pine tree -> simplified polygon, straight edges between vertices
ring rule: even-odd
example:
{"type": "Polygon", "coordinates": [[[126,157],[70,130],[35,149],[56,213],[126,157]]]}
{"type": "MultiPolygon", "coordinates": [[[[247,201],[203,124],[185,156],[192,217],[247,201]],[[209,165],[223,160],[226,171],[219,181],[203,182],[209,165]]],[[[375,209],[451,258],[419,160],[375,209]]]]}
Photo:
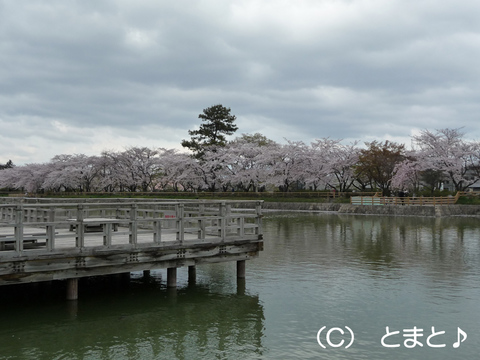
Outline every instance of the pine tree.
{"type": "Polygon", "coordinates": [[[236,115],[230,115],[231,109],[219,104],[203,110],[203,113],[198,116],[203,122],[198,130],[189,130],[188,132],[191,137],[191,140],[182,140],[182,146],[191,150],[196,158],[202,158],[206,149],[210,147],[219,146],[224,146],[227,144],[226,135],[232,135],[238,128],[234,123],[236,119],[236,115]]]}

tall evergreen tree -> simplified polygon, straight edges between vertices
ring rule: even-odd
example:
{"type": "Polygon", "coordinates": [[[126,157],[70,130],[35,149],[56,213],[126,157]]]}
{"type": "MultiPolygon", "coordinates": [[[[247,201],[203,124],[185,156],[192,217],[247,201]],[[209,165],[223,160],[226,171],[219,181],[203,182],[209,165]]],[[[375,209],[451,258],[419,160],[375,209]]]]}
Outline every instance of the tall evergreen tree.
{"type": "Polygon", "coordinates": [[[15,166],[11,160],[7,160],[9,161],[5,164],[0,164],[0,170],[11,168],[15,166]]]}
{"type": "Polygon", "coordinates": [[[198,130],[189,130],[188,132],[191,137],[191,140],[182,140],[182,146],[191,150],[196,158],[202,158],[207,148],[214,146],[224,146],[227,144],[226,135],[232,135],[238,128],[234,123],[236,119],[236,115],[230,115],[231,109],[220,104],[204,109],[202,114],[197,117],[203,120],[198,130]]]}

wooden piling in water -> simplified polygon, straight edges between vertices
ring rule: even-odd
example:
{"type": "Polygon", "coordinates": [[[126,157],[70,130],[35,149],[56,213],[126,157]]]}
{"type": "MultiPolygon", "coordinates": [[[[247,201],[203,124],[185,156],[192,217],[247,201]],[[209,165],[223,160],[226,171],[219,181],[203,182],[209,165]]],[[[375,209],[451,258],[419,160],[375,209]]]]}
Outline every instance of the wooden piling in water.
{"type": "Polygon", "coordinates": [[[176,288],[177,286],[177,268],[168,268],[167,271],[167,287],[170,288],[176,288]]]}
{"type": "Polygon", "coordinates": [[[244,279],[246,276],[246,261],[244,260],[241,260],[237,261],[237,278],[240,279],[244,279]]]}
{"type": "Polygon", "coordinates": [[[69,278],[71,279],[67,279],[67,292],[66,296],[67,300],[77,300],[78,298],[78,278],[69,278]]]}

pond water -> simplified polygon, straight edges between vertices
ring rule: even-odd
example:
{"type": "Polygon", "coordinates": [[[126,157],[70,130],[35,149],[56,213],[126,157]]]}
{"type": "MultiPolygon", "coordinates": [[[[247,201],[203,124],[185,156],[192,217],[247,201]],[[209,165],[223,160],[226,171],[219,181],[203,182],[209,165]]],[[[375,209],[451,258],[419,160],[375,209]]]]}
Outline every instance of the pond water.
{"type": "Polygon", "coordinates": [[[470,359],[477,358],[480,347],[480,221],[476,218],[431,218],[363,216],[316,213],[266,213],[264,220],[265,248],[258,258],[247,262],[246,282],[237,282],[234,263],[197,266],[197,283],[189,285],[187,269],[178,269],[178,290],[166,289],[166,270],[152,271],[149,278],[140,273],[132,273],[129,279],[114,277],[84,279],[80,284],[80,299],[75,302],[64,301],[65,283],[59,282],[30,286],[0,287],[0,359],[380,359],[470,359]],[[459,339],[464,341],[453,347],[459,339]]]}

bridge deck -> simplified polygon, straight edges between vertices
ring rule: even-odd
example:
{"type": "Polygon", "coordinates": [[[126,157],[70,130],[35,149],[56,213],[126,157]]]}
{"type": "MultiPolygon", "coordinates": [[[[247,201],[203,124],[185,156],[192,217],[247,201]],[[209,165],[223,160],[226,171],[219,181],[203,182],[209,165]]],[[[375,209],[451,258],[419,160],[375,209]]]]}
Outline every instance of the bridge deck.
{"type": "Polygon", "coordinates": [[[86,276],[101,275],[162,268],[172,268],[209,262],[234,261],[245,260],[257,256],[262,249],[261,202],[255,202],[255,211],[241,211],[233,209],[234,203],[200,201],[191,203],[162,202],[109,204],[22,204],[0,205],[0,285],[61,279],[70,279],[86,276]]]}

